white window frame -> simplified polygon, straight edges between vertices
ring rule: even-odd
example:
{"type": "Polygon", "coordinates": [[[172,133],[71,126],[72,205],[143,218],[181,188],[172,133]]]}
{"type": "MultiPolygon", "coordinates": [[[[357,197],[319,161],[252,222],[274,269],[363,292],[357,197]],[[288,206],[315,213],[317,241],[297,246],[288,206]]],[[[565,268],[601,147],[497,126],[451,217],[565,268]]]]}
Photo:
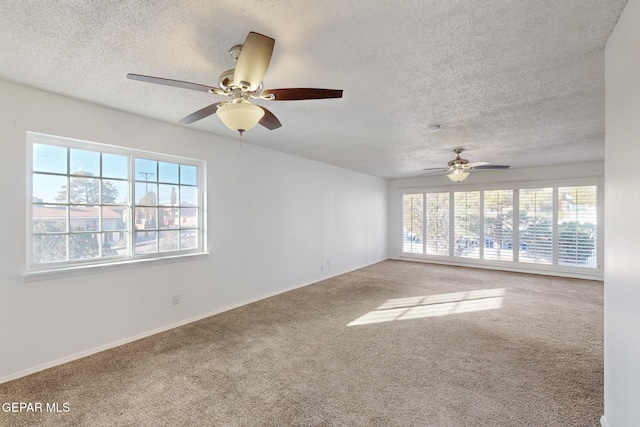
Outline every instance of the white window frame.
{"type": "Polygon", "coordinates": [[[32,132],[27,132],[26,143],[27,196],[26,217],[27,221],[26,234],[26,269],[23,275],[25,281],[39,280],[116,269],[143,263],[166,262],[170,260],[179,260],[186,257],[207,255],[207,244],[206,213],[207,209],[206,176],[206,162],[201,160],[87,141],[32,132]],[[33,147],[36,143],[128,156],[128,185],[129,197],[126,205],[128,209],[127,228],[128,250],[126,255],[45,263],[34,263],[33,258],[33,163],[33,147]],[[163,162],[177,163],[197,167],[197,187],[198,199],[197,220],[198,226],[197,230],[198,246],[192,249],[140,254],[135,254],[135,211],[134,188],[136,180],[135,175],[135,158],[141,158],[163,162]]]}
{"type": "MultiPolygon", "coordinates": [[[[480,259],[457,257],[453,256],[452,249],[448,255],[433,255],[403,252],[402,232],[393,239],[400,239],[400,246],[399,259],[407,259],[452,265],[456,265],[533,273],[546,274],[602,280],[604,273],[604,254],[603,250],[604,234],[604,183],[601,177],[532,181],[509,183],[477,184],[458,184],[454,187],[448,186],[399,188],[400,200],[402,200],[405,194],[420,194],[450,192],[450,236],[453,236],[452,222],[454,217],[454,192],[480,191],[481,199],[481,225],[484,221],[483,208],[483,191],[504,190],[513,190],[514,231],[513,242],[519,242],[518,222],[519,208],[518,192],[522,189],[550,187],[553,189],[553,260],[552,264],[540,264],[518,261],[518,251],[514,250],[514,261],[499,261],[482,259],[482,253],[480,259]],[[558,187],[597,186],[597,225],[596,248],[597,263],[596,267],[581,267],[562,265],[558,264],[557,254],[558,226],[557,222],[558,198],[558,187]]],[[[405,221],[400,214],[400,221],[405,221]]],[[[424,212],[428,211],[425,205],[424,212]]]]}

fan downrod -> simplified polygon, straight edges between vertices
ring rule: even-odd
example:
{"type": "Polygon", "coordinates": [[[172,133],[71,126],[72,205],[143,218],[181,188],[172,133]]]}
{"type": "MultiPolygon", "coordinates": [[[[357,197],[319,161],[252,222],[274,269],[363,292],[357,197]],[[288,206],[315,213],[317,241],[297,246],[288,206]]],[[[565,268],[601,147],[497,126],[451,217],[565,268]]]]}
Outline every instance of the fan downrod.
{"type": "Polygon", "coordinates": [[[448,163],[448,166],[453,169],[461,169],[465,167],[469,162],[467,159],[461,159],[460,154],[465,150],[462,148],[456,148],[453,150],[455,154],[456,152],[456,158],[448,163]]]}

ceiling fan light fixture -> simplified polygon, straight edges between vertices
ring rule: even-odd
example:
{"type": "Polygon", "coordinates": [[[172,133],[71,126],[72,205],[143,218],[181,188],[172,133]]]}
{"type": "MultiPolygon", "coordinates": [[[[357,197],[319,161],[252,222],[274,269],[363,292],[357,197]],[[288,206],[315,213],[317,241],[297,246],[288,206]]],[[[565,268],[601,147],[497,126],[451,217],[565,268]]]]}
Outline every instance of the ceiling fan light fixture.
{"type": "Polygon", "coordinates": [[[126,78],[140,81],[230,97],[232,101],[226,102],[216,102],[201,109],[185,117],[178,122],[182,124],[190,124],[210,116],[216,113],[227,127],[241,134],[259,124],[269,130],[279,129],[282,125],[276,116],[264,107],[251,105],[248,99],[258,99],[268,101],[283,101],[342,98],[343,90],[312,88],[289,88],[273,89],[263,92],[263,79],[270,63],[275,42],[273,38],[254,32],[250,32],[242,45],[236,45],[230,49],[230,53],[236,64],[234,68],[223,72],[219,78],[218,87],[171,79],[129,73],[126,78]]]}
{"type": "Polygon", "coordinates": [[[456,169],[451,173],[446,176],[452,181],[456,182],[460,182],[464,180],[468,177],[469,173],[459,169],[456,169]]]}
{"type": "Polygon", "coordinates": [[[263,117],[265,113],[263,109],[257,106],[247,102],[238,102],[234,103],[228,103],[223,105],[218,108],[216,113],[221,120],[228,128],[241,134],[246,131],[251,129],[256,126],[263,117]]]}

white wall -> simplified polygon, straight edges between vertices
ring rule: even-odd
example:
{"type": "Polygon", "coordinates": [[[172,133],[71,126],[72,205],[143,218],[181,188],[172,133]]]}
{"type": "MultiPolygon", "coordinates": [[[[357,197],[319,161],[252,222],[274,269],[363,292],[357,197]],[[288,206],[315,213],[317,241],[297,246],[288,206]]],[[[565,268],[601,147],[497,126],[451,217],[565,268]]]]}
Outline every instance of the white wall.
{"type": "Polygon", "coordinates": [[[386,180],[239,142],[237,138],[223,138],[177,125],[156,121],[7,82],[0,81],[0,124],[2,203],[0,270],[0,382],[134,338],[380,261],[387,258],[386,180]],[[24,283],[21,275],[25,269],[26,191],[26,131],[31,131],[206,160],[208,164],[208,222],[210,255],[190,260],[79,276],[24,283]],[[173,306],[170,297],[175,294],[180,295],[180,305],[173,306]]]}
{"type": "Polygon", "coordinates": [[[640,225],[640,169],[634,165],[640,157],[640,0],[629,0],[623,13],[609,40],[605,51],[606,71],[606,125],[605,158],[606,183],[605,208],[606,212],[605,275],[605,413],[602,422],[603,426],[616,427],[640,426],[640,225]]]}
{"type": "MultiPolygon", "coordinates": [[[[543,183],[560,184],[565,182],[569,185],[582,182],[601,185],[604,174],[604,162],[590,162],[574,164],[489,171],[481,171],[473,173],[462,183],[453,183],[444,175],[388,180],[388,198],[389,202],[388,219],[388,226],[389,258],[417,260],[417,257],[408,258],[401,255],[403,230],[402,223],[402,191],[412,190],[449,191],[453,189],[458,191],[492,189],[496,189],[503,185],[508,187],[518,183],[543,183]]],[[[602,269],[579,269],[561,268],[557,267],[502,263],[495,263],[457,258],[439,259],[432,257],[427,261],[449,264],[546,274],[550,274],[593,279],[602,279],[602,269]]],[[[599,216],[598,248],[602,252],[602,215],[599,216]]]]}

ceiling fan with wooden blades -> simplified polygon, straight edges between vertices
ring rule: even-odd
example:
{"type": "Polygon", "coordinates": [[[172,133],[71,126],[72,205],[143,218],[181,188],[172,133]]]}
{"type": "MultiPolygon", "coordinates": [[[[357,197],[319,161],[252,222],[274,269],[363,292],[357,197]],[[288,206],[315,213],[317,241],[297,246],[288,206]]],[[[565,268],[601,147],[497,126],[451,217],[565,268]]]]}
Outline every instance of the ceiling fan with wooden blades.
{"type": "Polygon", "coordinates": [[[282,125],[277,117],[269,110],[259,105],[252,104],[250,100],[283,101],[336,98],[342,98],[342,90],[310,88],[291,88],[263,90],[263,80],[270,62],[275,42],[273,38],[254,32],[250,32],[242,45],[233,46],[229,51],[236,64],[234,69],[227,70],[220,75],[217,87],[182,81],[129,73],[126,78],[145,82],[204,92],[227,97],[231,100],[217,102],[201,109],[181,119],[179,123],[190,124],[216,113],[227,127],[241,134],[259,124],[270,130],[278,129],[282,125]]]}
{"type": "Polygon", "coordinates": [[[427,171],[419,176],[425,176],[435,174],[448,172],[447,177],[455,182],[460,182],[467,178],[471,170],[507,169],[511,166],[505,165],[494,165],[487,162],[477,162],[471,163],[466,159],[461,158],[460,155],[464,150],[463,148],[457,148],[453,150],[457,157],[447,163],[448,167],[446,168],[427,168],[422,170],[427,171]]]}

